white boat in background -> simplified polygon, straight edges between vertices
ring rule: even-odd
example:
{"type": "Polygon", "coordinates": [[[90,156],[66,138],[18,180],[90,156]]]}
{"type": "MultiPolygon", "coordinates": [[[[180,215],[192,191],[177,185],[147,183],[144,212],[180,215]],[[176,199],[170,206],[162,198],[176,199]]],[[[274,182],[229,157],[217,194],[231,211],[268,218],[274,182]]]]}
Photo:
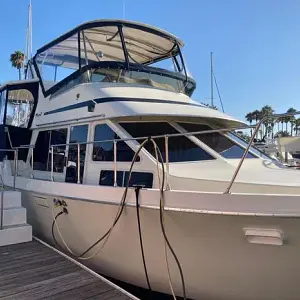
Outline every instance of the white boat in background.
{"type": "Polygon", "coordinates": [[[257,148],[273,158],[280,161],[284,164],[290,167],[298,167],[300,162],[299,152],[300,154],[300,137],[296,136],[290,136],[288,137],[280,137],[268,140],[264,143],[258,144],[256,142],[255,146],[257,148]]]}
{"type": "Polygon", "coordinates": [[[116,20],[100,20],[80,25],[39,49],[28,67],[26,80],[7,83],[0,87],[1,109],[1,142],[2,178],[5,186],[22,191],[22,204],[27,208],[28,220],[37,236],[72,253],[95,270],[111,277],[142,287],[148,288],[145,272],[152,290],[171,294],[173,288],[175,295],[196,299],[245,300],[298,299],[300,292],[298,280],[300,273],[300,198],[299,172],[285,167],[255,148],[249,146],[234,133],[234,129],[245,128],[243,122],[193,101],[191,97],[196,86],[195,81],[187,76],[185,64],[181,51],[183,44],[178,38],[160,29],[139,23],[116,20]],[[140,215],[141,230],[137,230],[137,211],[140,215]],[[136,185],[143,186],[136,200],[136,185]],[[144,250],[146,270],[143,264],[141,249],[144,250]],[[170,244],[165,255],[166,238],[170,244]],[[177,268],[181,267],[184,283],[177,268]],[[156,157],[159,149],[163,157],[156,157]],[[165,263],[169,263],[170,277],[165,263]],[[171,250],[177,255],[177,264],[171,250]],[[158,148],[154,148],[152,140],[156,142],[158,148]]]}

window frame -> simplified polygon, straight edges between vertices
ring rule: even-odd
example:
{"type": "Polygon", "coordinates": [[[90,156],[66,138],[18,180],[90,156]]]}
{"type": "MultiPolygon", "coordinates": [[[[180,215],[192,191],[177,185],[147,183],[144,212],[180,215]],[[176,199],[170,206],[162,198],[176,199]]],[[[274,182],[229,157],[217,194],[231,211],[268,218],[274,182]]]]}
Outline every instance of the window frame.
{"type": "MultiPolygon", "coordinates": [[[[99,125],[106,125],[122,139],[126,139],[128,137],[123,137],[125,133],[125,131],[120,130],[118,126],[115,126],[115,124],[109,124],[111,123],[103,120],[99,121],[91,122],[90,125],[90,142],[94,142],[95,130],[96,126],[99,125]]],[[[114,161],[115,160],[109,161],[107,161],[93,160],[94,143],[90,143],[90,151],[88,155],[88,163],[113,165],[114,161]]],[[[136,149],[131,145],[130,141],[124,141],[124,142],[133,152],[135,155],[136,149]]],[[[135,165],[139,165],[143,162],[143,158],[141,154],[140,152],[138,156],[140,160],[135,162],[135,165]]],[[[116,163],[119,164],[129,164],[132,162],[130,161],[118,161],[117,159],[116,163]]]]}
{"type": "MultiPolygon", "coordinates": [[[[198,139],[196,135],[192,135],[189,137],[192,137],[196,139],[199,144],[201,144],[202,147],[208,148],[208,149],[212,154],[220,159],[227,161],[234,160],[239,160],[242,158],[227,158],[223,156],[213,149],[211,148],[199,139],[198,139]]],[[[178,128],[182,129],[182,132],[189,132],[183,128],[179,123],[188,123],[193,124],[204,125],[210,127],[212,130],[219,129],[206,122],[197,123],[193,122],[185,121],[174,121],[174,122],[178,127],[178,128]]],[[[241,144],[229,137],[228,135],[224,134],[224,132],[220,131],[221,132],[217,132],[222,135],[226,138],[228,139],[234,144],[238,146],[243,150],[245,151],[245,147],[241,144]]],[[[258,155],[251,151],[251,147],[248,152],[252,155],[254,159],[261,159],[263,158],[258,156],[258,155]]],[[[230,129],[227,130],[230,131],[230,129]]],[[[248,157],[244,158],[247,159],[247,158],[248,157]]]]}
{"type": "MultiPolygon", "coordinates": [[[[28,91],[32,94],[33,98],[33,105],[29,120],[28,121],[27,127],[19,127],[21,128],[25,128],[29,129],[31,127],[35,114],[37,106],[39,95],[39,80],[35,79],[29,79],[22,82],[14,83],[9,83],[5,85],[0,88],[0,92],[1,94],[5,92],[5,96],[2,98],[5,100],[3,115],[2,125],[6,125],[7,110],[8,102],[9,91],[19,90],[23,89],[28,91]]],[[[14,126],[12,125],[7,125],[10,126],[14,126]]],[[[17,127],[19,126],[15,126],[13,127],[17,127]]]]}
{"type": "MultiPolygon", "coordinates": [[[[67,129],[66,141],[66,145],[69,141],[70,133],[70,125],[66,125],[68,126],[60,126],[49,128],[43,128],[36,130],[36,135],[32,137],[33,146],[34,144],[34,149],[36,149],[36,145],[38,137],[40,132],[50,131],[62,129],[67,129]]],[[[32,167],[34,172],[42,172],[43,174],[50,173],[51,175],[51,162],[50,165],[50,170],[47,170],[48,169],[51,140],[51,133],[50,136],[48,147],[47,157],[46,170],[41,170],[35,169],[32,167]]],[[[55,174],[58,176],[65,176],[66,168],[65,161],[65,157],[67,157],[69,149],[68,145],[65,146],[65,152],[64,161],[63,172],[55,172],[55,170],[53,167],[53,174],[55,174]]],[[[28,156],[28,160],[31,166],[31,164],[32,154],[31,153],[28,156]]],[[[33,164],[35,161],[35,154],[33,157],[33,164]]]]}
{"type": "MultiPolygon", "coordinates": [[[[216,155],[217,153],[200,141],[198,139],[194,140],[192,136],[187,136],[185,137],[191,141],[189,142],[191,142],[209,154],[209,155],[213,158],[209,160],[207,159],[203,160],[191,161],[186,161],[170,162],[169,160],[169,164],[175,164],[196,163],[204,163],[211,162],[224,157],[219,157],[219,155],[216,155]],[[197,142],[199,141],[200,143],[197,142]]],[[[123,130],[127,133],[127,132],[122,126],[122,125],[118,123],[158,123],[165,122],[167,123],[174,128],[180,133],[184,133],[184,129],[179,126],[176,122],[177,121],[159,120],[144,121],[142,120],[135,121],[131,120],[129,121],[125,120],[121,120],[117,123],[122,129],[123,130]]],[[[155,158],[144,146],[142,151],[145,151],[146,155],[153,161],[155,161],[155,158]]],[[[135,140],[138,144],[139,145],[140,143],[135,140]]],[[[131,136],[129,132],[128,134],[131,136]]]]}

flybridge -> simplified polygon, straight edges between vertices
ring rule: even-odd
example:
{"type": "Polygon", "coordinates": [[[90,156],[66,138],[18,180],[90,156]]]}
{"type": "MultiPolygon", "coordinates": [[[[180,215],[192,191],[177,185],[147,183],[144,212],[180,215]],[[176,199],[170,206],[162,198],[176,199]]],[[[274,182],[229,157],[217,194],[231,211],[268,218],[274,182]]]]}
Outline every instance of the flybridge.
{"type": "Polygon", "coordinates": [[[100,20],[82,24],[39,49],[33,60],[45,96],[68,89],[77,84],[91,82],[106,82],[144,85],[184,93],[190,96],[195,88],[195,82],[187,76],[185,64],[181,51],[183,44],[178,38],[158,28],[134,22],[115,20],[100,20]],[[46,87],[45,81],[56,82],[50,88],[46,87]]]}

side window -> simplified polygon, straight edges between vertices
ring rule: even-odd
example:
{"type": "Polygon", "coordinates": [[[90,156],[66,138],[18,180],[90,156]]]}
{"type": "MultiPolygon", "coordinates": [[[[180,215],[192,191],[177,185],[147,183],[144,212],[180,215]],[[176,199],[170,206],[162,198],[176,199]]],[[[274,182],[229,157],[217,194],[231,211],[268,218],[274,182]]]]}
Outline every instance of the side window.
{"type": "MultiPolygon", "coordinates": [[[[64,169],[65,154],[66,146],[56,146],[58,147],[53,147],[53,171],[55,172],[62,173],[64,169]]],[[[51,131],[51,137],[50,148],[52,144],[53,145],[62,144],[66,144],[67,136],[67,132],[68,132],[67,128],[62,128],[64,129],[56,129],[51,131]]],[[[47,171],[51,171],[51,148],[49,149],[48,166],[47,171]]]]}
{"type": "MultiPolygon", "coordinates": [[[[135,186],[138,185],[142,186],[146,188],[152,188],[153,184],[153,175],[152,173],[142,172],[132,172],[131,174],[131,178],[129,183],[129,187],[135,186]]],[[[100,177],[99,184],[103,186],[113,186],[114,184],[114,172],[110,170],[102,170],[100,174],[100,177]]],[[[129,174],[129,172],[127,171],[117,171],[117,186],[122,187],[126,186],[129,174]]]]}
{"type": "Polygon", "coordinates": [[[50,141],[50,131],[39,131],[38,135],[33,153],[33,169],[35,170],[46,171],[47,169],[48,156],[50,141]]]}
{"type": "Polygon", "coordinates": [[[13,126],[27,128],[29,123],[30,118],[34,105],[34,98],[32,94],[29,90],[25,89],[18,89],[16,90],[9,90],[8,93],[7,102],[6,125],[11,125],[13,126]]]}
{"type": "MultiPolygon", "coordinates": [[[[78,145],[69,145],[68,157],[65,182],[69,182],[76,183],[78,180],[77,176],[78,176],[78,145]]],[[[88,130],[88,125],[79,125],[71,127],[69,143],[83,143],[87,142],[88,130]]],[[[80,182],[83,183],[83,178],[84,166],[86,150],[86,144],[80,144],[80,182]]]]}
{"type": "MultiPolygon", "coordinates": [[[[106,124],[100,124],[95,126],[94,141],[103,141],[110,140],[109,142],[103,142],[95,143],[93,149],[93,161],[114,161],[114,144],[111,140],[120,139],[118,135],[106,124]]],[[[134,152],[125,142],[121,141],[117,143],[117,161],[131,162],[134,156],[134,152]]],[[[140,159],[138,156],[136,161],[139,161],[140,159]]]]}
{"type": "MultiPolygon", "coordinates": [[[[34,159],[33,168],[34,170],[47,171],[51,171],[51,145],[60,144],[66,144],[67,130],[65,127],[64,129],[59,129],[44,131],[39,131],[38,135],[34,150],[33,161],[34,159]]],[[[53,171],[56,172],[62,173],[64,168],[65,146],[60,146],[58,147],[53,147],[53,171]]]]}

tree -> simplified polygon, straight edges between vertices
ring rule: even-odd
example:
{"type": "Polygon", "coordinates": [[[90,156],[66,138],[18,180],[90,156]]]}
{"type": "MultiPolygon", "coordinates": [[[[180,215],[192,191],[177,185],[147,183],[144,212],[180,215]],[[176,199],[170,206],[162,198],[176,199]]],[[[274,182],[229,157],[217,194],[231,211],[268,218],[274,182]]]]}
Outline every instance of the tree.
{"type": "Polygon", "coordinates": [[[10,55],[10,61],[12,65],[12,67],[17,68],[19,73],[19,81],[21,78],[21,68],[23,67],[24,59],[24,53],[23,53],[20,51],[16,51],[10,55]]]}
{"type": "Polygon", "coordinates": [[[252,112],[253,116],[253,120],[257,121],[256,122],[257,125],[258,121],[259,119],[260,121],[261,116],[261,112],[258,110],[256,110],[252,112]]]}
{"type": "MultiPolygon", "coordinates": [[[[293,127],[295,124],[295,120],[296,122],[295,116],[290,116],[286,117],[286,132],[287,130],[287,123],[289,122],[291,126],[291,137],[293,134],[293,127]]],[[[289,108],[287,111],[287,113],[288,113],[292,114],[297,112],[297,110],[293,108],[289,108]]]]}
{"type": "Polygon", "coordinates": [[[300,118],[297,118],[295,121],[295,126],[294,131],[295,129],[295,134],[297,137],[300,126],[300,118]]]}
{"type": "Polygon", "coordinates": [[[274,124],[272,127],[273,119],[270,117],[273,115],[274,111],[271,106],[267,105],[265,105],[261,110],[261,117],[266,119],[263,121],[264,127],[265,125],[265,130],[263,139],[265,139],[268,133],[269,131],[270,133],[274,126],[274,124]],[[272,128],[270,131],[270,127],[272,128]]]}
{"type": "MultiPolygon", "coordinates": [[[[253,112],[248,112],[250,113],[247,113],[245,117],[246,119],[250,124],[250,126],[251,126],[254,119],[254,115],[253,112]]],[[[252,135],[252,127],[251,129],[251,137],[252,135]]]]}

